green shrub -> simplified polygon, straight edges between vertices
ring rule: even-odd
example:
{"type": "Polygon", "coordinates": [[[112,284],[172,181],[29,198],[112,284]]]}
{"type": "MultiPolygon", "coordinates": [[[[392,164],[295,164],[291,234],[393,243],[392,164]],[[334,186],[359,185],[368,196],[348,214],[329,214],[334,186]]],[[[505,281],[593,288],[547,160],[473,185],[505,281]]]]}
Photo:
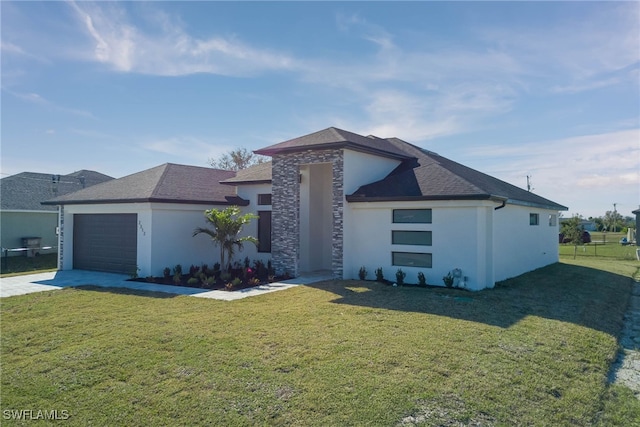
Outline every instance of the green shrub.
{"type": "Polygon", "coordinates": [[[179,264],[177,264],[174,268],[173,270],[174,276],[177,275],[182,275],[182,266],[179,264]]]}
{"type": "Polygon", "coordinates": [[[197,285],[199,283],[199,279],[195,277],[192,277],[188,279],[187,284],[193,286],[197,285]]]}
{"type": "Polygon", "coordinates": [[[417,276],[418,277],[418,281],[420,286],[426,286],[426,278],[424,274],[425,273],[419,272],[417,276]]]}
{"type": "Polygon", "coordinates": [[[447,288],[448,286],[449,288],[453,286],[454,278],[451,273],[450,271],[446,276],[443,277],[443,281],[447,288]]]}
{"type": "Polygon", "coordinates": [[[407,274],[400,269],[398,269],[396,273],[396,283],[400,286],[402,286],[404,284],[404,280],[407,274]]]}
{"type": "Polygon", "coordinates": [[[361,267],[360,267],[358,275],[360,280],[363,280],[363,282],[366,278],[368,273],[365,267],[363,266],[361,267]]]}
{"type": "Polygon", "coordinates": [[[383,269],[381,268],[375,269],[376,281],[381,282],[385,281],[384,280],[383,269]]]}

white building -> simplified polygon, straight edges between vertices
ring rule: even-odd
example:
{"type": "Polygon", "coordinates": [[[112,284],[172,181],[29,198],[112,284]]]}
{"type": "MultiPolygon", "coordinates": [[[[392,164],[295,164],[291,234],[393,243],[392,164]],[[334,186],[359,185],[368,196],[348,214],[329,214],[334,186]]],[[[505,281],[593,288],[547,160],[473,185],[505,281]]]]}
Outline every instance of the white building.
{"type": "Polygon", "coordinates": [[[442,277],[455,270],[460,270],[459,284],[473,291],[491,287],[497,282],[558,261],[558,211],[568,208],[396,138],[366,137],[335,128],[328,129],[261,149],[257,153],[273,157],[271,162],[236,172],[167,164],[46,202],[61,205],[61,269],[79,268],[129,272],[138,267],[141,275],[159,275],[166,266],[210,263],[217,252],[203,236],[191,237],[193,228],[204,225],[203,209],[234,204],[260,216],[245,231],[261,240],[259,247],[247,246],[240,256],[264,260],[271,259],[277,271],[295,276],[307,271],[330,270],[336,278],[355,279],[361,267],[366,267],[372,279],[374,270],[382,268],[386,278],[393,279],[398,268],[406,272],[406,283],[417,283],[418,272],[425,274],[428,284],[443,285],[442,277]]]}

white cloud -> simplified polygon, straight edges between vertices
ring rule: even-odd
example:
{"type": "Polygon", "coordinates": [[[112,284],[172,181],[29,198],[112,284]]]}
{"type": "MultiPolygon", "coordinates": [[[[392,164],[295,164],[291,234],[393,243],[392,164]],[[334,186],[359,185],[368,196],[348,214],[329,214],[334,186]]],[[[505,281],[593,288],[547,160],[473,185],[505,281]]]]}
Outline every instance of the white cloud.
{"type": "Polygon", "coordinates": [[[125,13],[114,4],[89,4],[82,3],[82,7],[74,2],[70,2],[86,32],[93,39],[94,49],[87,55],[87,59],[108,64],[118,71],[155,75],[174,76],[202,73],[208,73],[226,75],[250,75],[257,72],[273,70],[288,70],[294,68],[293,59],[282,53],[252,47],[232,37],[222,37],[216,36],[205,39],[196,38],[189,35],[166,15],[160,12],[154,13],[155,25],[160,34],[152,34],[130,24],[125,13]]]}
{"type": "Polygon", "coordinates": [[[17,92],[5,89],[2,89],[6,92],[18,98],[23,100],[40,106],[46,108],[53,110],[89,118],[95,118],[91,112],[85,110],[72,108],[60,105],[47,99],[36,93],[27,93],[17,92]]]}
{"type": "Polygon", "coordinates": [[[5,41],[0,41],[0,49],[4,55],[13,55],[37,61],[43,63],[47,63],[50,62],[46,59],[28,52],[21,47],[13,43],[5,41]]]}
{"type": "Polygon", "coordinates": [[[478,164],[486,165],[482,171],[523,188],[526,182],[526,175],[532,176],[534,192],[562,204],[568,205],[572,211],[588,215],[603,215],[594,207],[601,206],[600,211],[613,202],[624,203],[629,206],[637,205],[640,201],[640,128],[621,131],[521,144],[517,143],[506,146],[478,146],[464,151],[469,165],[478,164]]]}

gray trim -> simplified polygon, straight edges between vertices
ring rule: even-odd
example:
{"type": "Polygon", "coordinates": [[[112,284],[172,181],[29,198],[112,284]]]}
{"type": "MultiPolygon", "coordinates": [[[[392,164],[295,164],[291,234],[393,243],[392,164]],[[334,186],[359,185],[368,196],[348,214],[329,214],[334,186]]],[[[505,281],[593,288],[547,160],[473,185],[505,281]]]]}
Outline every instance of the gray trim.
{"type": "Polygon", "coordinates": [[[229,205],[248,206],[250,202],[239,197],[225,202],[217,201],[189,200],[182,200],[158,198],[121,199],[88,200],[75,200],[55,201],[55,200],[43,202],[41,204],[52,205],[90,205],[113,204],[138,203],[160,203],[183,204],[214,205],[220,205],[225,206],[229,205]]]}

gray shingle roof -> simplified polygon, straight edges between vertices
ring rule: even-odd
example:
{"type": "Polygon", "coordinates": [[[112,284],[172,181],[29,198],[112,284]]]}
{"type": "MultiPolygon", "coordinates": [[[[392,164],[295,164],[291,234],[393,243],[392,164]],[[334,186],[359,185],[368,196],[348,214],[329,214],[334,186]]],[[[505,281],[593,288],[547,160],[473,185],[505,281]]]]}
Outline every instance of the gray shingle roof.
{"type": "Polygon", "coordinates": [[[254,165],[248,168],[237,171],[236,176],[222,181],[223,184],[230,184],[235,185],[248,184],[271,183],[272,177],[272,163],[271,161],[254,165]]]}
{"type": "Polygon", "coordinates": [[[0,179],[0,209],[7,210],[57,211],[56,206],[45,206],[40,203],[59,195],[63,195],[114,179],[115,178],[94,171],[82,170],[66,175],[60,175],[58,183],[53,184],[52,175],[58,179],[58,175],[42,173],[24,172],[0,179]]]}
{"type": "Polygon", "coordinates": [[[70,194],[48,200],[46,204],[95,204],[118,203],[149,202],[202,204],[218,204],[225,205],[232,204],[243,205],[247,202],[237,196],[233,187],[223,185],[219,182],[235,176],[235,172],[209,168],[167,163],[156,167],[101,184],[70,194]]]}
{"type": "Polygon", "coordinates": [[[360,151],[395,158],[399,158],[403,159],[407,157],[406,153],[396,147],[387,140],[374,137],[366,137],[347,131],[333,127],[332,127],[307,135],[286,141],[255,151],[258,154],[272,156],[279,153],[296,152],[312,149],[349,148],[356,151],[360,151]]]}
{"type": "Polygon", "coordinates": [[[347,200],[351,202],[405,200],[483,199],[505,200],[509,203],[529,205],[567,211],[566,207],[491,176],[470,168],[429,151],[423,149],[396,138],[388,138],[390,142],[414,159],[404,160],[398,167],[382,180],[362,186],[351,195],[347,196],[347,200]]]}

